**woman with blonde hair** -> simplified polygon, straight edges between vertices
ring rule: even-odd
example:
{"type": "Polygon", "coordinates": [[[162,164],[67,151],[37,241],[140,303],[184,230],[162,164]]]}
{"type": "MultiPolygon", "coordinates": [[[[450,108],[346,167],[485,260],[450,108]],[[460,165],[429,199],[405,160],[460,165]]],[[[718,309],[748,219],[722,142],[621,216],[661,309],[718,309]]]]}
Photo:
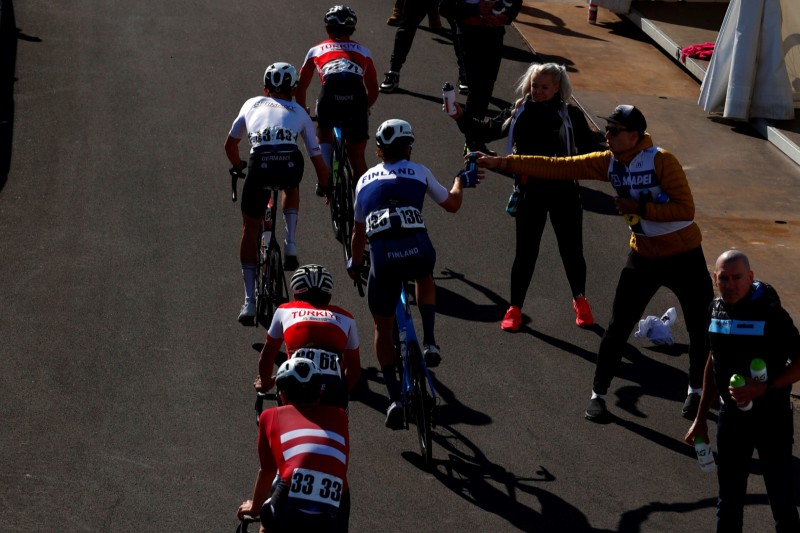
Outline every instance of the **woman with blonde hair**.
{"type": "MultiPolygon", "coordinates": [[[[516,218],[516,250],[511,272],[510,305],[501,323],[501,328],[506,331],[517,332],[522,322],[522,306],[534,272],[541,240],[548,214],[557,240],[559,251],[571,291],[577,326],[588,326],[594,323],[591,307],[585,296],[586,268],[582,243],[582,206],[577,181],[558,181],[538,179],[534,176],[514,175],[515,186],[506,211],[516,218]]],[[[455,117],[462,132],[481,138],[484,143],[507,136],[507,153],[526,155],[566,156],[590,152],[600,148],[581,110],[568,102],[573,92],[565,67],[554,63],[533,63],[517,82],[518,98],[513,106],[496,118],[484,121],[477,121],[462,113],[458,103],[455,117]]]]}

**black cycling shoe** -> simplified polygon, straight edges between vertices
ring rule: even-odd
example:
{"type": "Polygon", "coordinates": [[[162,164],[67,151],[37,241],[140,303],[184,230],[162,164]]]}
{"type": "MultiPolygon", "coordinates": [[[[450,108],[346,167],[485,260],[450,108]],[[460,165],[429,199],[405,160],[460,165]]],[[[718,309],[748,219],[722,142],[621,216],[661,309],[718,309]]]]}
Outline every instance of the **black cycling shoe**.
{"type": "Polygon", "coordinates": [[[430,368],[436,367],[440,364],[442,359],[438,345],[433,344],[427,345],[427,343],[424,347],[423,354],[426,365],[430,368]]]}
{"type": "Polygon", "coordinates": [[[399,401],[394,401],[387,410],[385,422],[385,427],[394,430],[404,429],[405,425],[404,420],[404,409],[399,401]]]}

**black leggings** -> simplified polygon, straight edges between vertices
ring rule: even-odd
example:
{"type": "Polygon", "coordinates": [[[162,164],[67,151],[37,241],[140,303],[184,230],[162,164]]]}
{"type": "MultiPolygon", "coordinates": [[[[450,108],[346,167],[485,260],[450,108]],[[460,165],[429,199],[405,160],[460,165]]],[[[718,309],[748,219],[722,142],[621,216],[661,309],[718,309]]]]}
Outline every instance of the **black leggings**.
{"type": "Polygon", "coordinates": [[[586,265],[582,248],[582,218],[583,212],[577,182],[546,182],[542,180],[529,180],[525,199],[520,207],[516,217],[516,251],[511,273],[511,305],[522,308],[536,265],[541,241],[548,214],[557,240],[559,252],[573,297],[585,293],[586,275],[586,265]]]}
{"type": "Polygon", "coordinates": [[[605,394],[619,366],[628,338],[642,316],[648,303],[662,285],[671,290],[678,299],[689,335],[689,385],[694,388],[702,387],[704,370],[708,355],[705,344],[708,320],[708,310],[714,295],[711,278],[708,272],[702,248],[699,246],[693,250],[674,256],[656,259],[646,259],[631,251],[627,262],[620,275],[612,307],[612,315],[599,347],[593,389],[597,394],[605,394]]]}

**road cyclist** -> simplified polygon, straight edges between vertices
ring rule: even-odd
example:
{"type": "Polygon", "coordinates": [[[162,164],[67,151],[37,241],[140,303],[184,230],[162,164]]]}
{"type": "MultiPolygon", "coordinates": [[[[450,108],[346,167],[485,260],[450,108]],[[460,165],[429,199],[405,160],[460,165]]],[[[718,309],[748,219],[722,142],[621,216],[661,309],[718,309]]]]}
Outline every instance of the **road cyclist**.
{"type": "Polygon", "coordinates": [[[368,305],[375,323],[374,347],[390,398],[385,425],[393,429],[402,429],[404,424],[400,385],[397,381],[393,335],[395,312],[403,281],[414,280],[417,304],[422,318],[424,355],[429,366],[437,366],[442,358],[435,337],[435,285],[431,274],[437,257],[422,216],[423,199],[428,196],[445,210],[454,214],[462,206],[463,186],[474,187],[483,175],[476,170],[459,172],[450,191],[441,185],[427,167],[410,160],[415,136],[409,123],[399,119],[390,119],[380,125],[376,132],[377,154],[382,161],[361,176],[356,187],[355,216],[352,244],[353,257],[348,266],[349,275],[356,276],[363,266],[360,262],[368,239],[370,247],[370,267],[367,286],[368,305]]]}
{"type": "Polygon", "coordinates": [[[321,531],[344,532],[348,529],[350,501],[347,473],[349,462],[349,440],[348,417],[342,408],[320,404],[322,374],[312,360],[297,357],[286,360],[279,368],[276,377],[276,385],[281,405],[264,410],[260,415],[257,444],[260,466],[254,486],[252,499],[244,501],[237,511],[238,518],[259,516],[263,530],[273,533],[296,531],[321,531]]]}
{"type": "Polygon", "coordinates": [[[333,278],[327,268],[316,264],[307,264],[294,271],[290,284],[295,299],[280,306],[274,314],[259,361],[259,374],[254,385],[258,392],[269,391],[276,382],[272,374],[274,362],[281,347],[285,342],[287,358],[301,357],[313,360],[322,374],[323,390],[321,403],[346,408],[348,404],[349,394],[358,382],[360,371],[359,338],[356,323],[352,315],[340,307],[330,304],[333,288],[333,278]]]}
{"type": "Polygon", "coordinates": [[[367,168],[364,152],[369,137],[368,126],[369,109],[375,102],[379,94],[377,76],[371,53],[366,47],[351,39],[356,27],[357,16],[349,6],[337,5],[330,8],[323,17],[328,38],[309,49],[301,68],[296,101],[307,110],[307,91],[316,70],[322,85],[317,100],[316,108],[318,137],[325,162],[330,164],[333,147],[333,126],[340,126],[346,140],[350,162],[355,176],[361,176],[367,168]]]}
{"type": "Polygon", "coordinates": [[[302,138],[321,187],[327,188],[329,170],[323,159],[315,136],[311,119],[303,107],[292,101],[299,79],[296,69],[288,63],[278,62],[270,65],[264,73],[264,95],[251,98],[245,102],[232,125],[224,145],[225,151],[234,172],[247,168],[247,176],[243,187],[241,204],[243,227],[240,245],[240,257],[245,290],[245,301],[237,318],[243,325],[250,325],[257,319],[254,298],[257,261],[258,239],[272,188],[283,188],[282,207],[286,228],[284,269],[293,270],[298,267],[297,248],[295,239],[299,204],[299,184],[303,176],[304,159],[298,144],[298,136],[302,138]],[[246,135],[250,146],[249,160],[245,162],[240,157],[238,145],[246,135]]]}

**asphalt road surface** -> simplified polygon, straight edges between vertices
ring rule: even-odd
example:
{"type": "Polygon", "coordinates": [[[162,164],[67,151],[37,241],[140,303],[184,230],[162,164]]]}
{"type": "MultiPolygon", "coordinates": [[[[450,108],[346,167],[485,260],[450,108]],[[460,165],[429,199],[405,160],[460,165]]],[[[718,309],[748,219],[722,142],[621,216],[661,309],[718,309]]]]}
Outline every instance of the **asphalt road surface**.
{"type": "MultiPolygon", "coordinates": [[[[4,16],[13,16],[18,31],[4,51],[3,87],[13,86],[13,102],[5,101],[4,155],[11,163],[0,185],[0,531],[227,531],[236,527],[235,509],[251,492],[257,468],[252,382],[265,329],[244,328],[235,320],[243,298],[238,258],[239,206],[231,202],[223,140],[243,101],[261,92],[261,76],[270,62],[287,60],[299,67],[308,48],[325,38],[322,17],[329,4],[321,1],[17,2],[4,1],[4,16]]],[[[711,531],[717,479],[700,472],[691,448],[680,440],[690,424],[679,416],[687,380],[686,335],[681,322],[673,331],[677,345],[659,350],[634,337],[609,395],[614,422],[597,426],[582,418],[591,387],[595,355],[627,246],[628,230],[611,208],[610,188],[602,184],[584,186],[584,240],[589,272],[587,290],[599,326],[577,329],[568,288],[551,229],[546,230],[539,261],[524,309],[530,319],[519,334],[504,333],[497,326],[507,306],[514,225],[503,210],[512,185],[507,179],[491,174],[477,190],[467,190],[463,209],[455,216],[429,205],[425,215],[437,250],[438,338],[445,359],[434,375],[443,400],[434,445],[435,470],[420,469],[415,434],[384,429],[385,390],[371,346],[371,322],[365,302],[347,282],[340,249],[330,230],[327,208],[313,194],[313,172],[302,182],[299,261],[326,263],[337,279],[335,301],[355,313],[361,331],[363,382],[351,411],[352,531],[711,531]]],[[[461,164],[462,137],[440,109],[440,85],[457,77],[450,37],[421,27],[401,77],[401,91],[380,97],[371,115],[371,130],[388,117],[406,118],[416,129],[413,159],[427,165],[448,186],[461,164]]],[[[385,23],[392,4],[353,0],[360,21],[354,38],[371,49],[380,73],[387,69],[394,33],[385,23]]],[[[513,85],[533,56],[515,29],[509,30],[496,95],[500,104],[513,100],[513,85]]],[[[745,518],[751,531],[770,530],[771,518],[761,477],[753,475],[745,518]]],[[[659,315],[678,302],[669,292],[659,292],[647,312],[659,315]]]]}

